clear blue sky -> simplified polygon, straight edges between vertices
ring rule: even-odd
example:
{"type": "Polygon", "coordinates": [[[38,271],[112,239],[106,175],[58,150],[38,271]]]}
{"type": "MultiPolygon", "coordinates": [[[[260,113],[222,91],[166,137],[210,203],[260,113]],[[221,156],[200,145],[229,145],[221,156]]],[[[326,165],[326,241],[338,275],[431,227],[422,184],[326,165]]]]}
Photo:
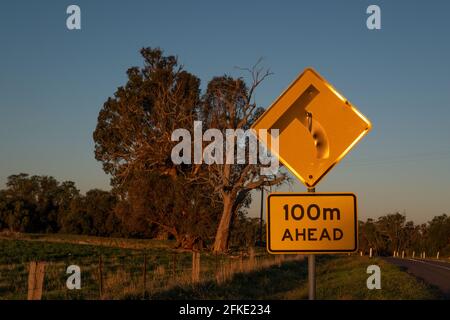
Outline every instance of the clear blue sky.
{"type": "MultiPolygon", "coordinates": [[[[199,76],[204,86],[214,75],[228,74],[240,75],[235,66],[250,66],[261,56],[274,73],[262,86],[257,95],[257,103],[268,106],[305,67],[312,65],[372,121],[374,130],[318,185],[317,191],[354,191],[359,197],[360,218],[374,217],[395,211],[406,212],[408,218],[420,223],[436,215],[450,212],[450,48],[450,1],[367,1],[363,0],[329,1],[18,1],[0,3],[0,187],[11,173],[49,174],[60,180],[74,180],[82,191],[95,187],[109,189],[109,179],[94,158],[92,135],[102,103],[126,80],[125,71],[129,66],[142,65],[138,50],[145,46],[160,46],[166,53],[178,55],[185,68],[199,76]],[[369,31],[366,27],[366,7],[377,3],[382,9],[382,31],[369,31]],[[82,13],[82,31],[66,30],[66,7],[71,4],[80,5],[82,13]]],[[[259,207],[259,197],[255,197],[251,213],[256,214],[259,207]]],[[[304,191],[305,187],[295,184],[291,190],[304,191]]]]}

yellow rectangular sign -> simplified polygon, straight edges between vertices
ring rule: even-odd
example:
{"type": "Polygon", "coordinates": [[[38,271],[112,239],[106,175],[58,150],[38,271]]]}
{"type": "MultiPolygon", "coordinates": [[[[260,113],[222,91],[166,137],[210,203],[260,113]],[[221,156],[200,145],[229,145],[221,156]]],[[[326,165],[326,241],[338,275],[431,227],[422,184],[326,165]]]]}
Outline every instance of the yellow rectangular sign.
{"type": "Polygon", "coordinates": [[[275,254],[298,253],[334,253],[353,252],[357,250],[357,241],[358,237],[357,228],[357,200],[355,195],[351,193],[272,193],[268,196],[267,205],[267,248],[269,252],[275,254]]]}

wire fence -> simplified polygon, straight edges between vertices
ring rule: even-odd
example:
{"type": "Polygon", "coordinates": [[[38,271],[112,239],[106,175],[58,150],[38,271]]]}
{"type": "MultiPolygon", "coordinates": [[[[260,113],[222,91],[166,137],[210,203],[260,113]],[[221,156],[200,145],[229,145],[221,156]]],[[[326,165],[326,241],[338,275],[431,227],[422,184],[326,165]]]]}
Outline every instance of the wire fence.
{"type": "Polygon", "coordinates": [[[163,255],[150,255],[143,252],[136,252],[132,254],[116,256],[95,256],[81,260],[67,258],[56,261],[40,261],[43,266],[38,268],[39,263],[35,261],[0,265],[0,299],[131,299],[150,299],[156,294],[178,286],[189,286],[212,280],[220,285],[232,279],[235,274],[256,271],[276,265],[281,265],[284,261],[300,259],[297,255],[287,257],[283,255],[271,256],[263,253],[256,254],[254,248],[250,249],[231,256],[197,252],[175,252],[163,255]],[[81,276],[81,289],[69,290],[66,284],[68,277],[67,268],[72,265],[80,266],[81,276]],[[41,272],[43,276],[38,276],[35,272],[41,272]]]}

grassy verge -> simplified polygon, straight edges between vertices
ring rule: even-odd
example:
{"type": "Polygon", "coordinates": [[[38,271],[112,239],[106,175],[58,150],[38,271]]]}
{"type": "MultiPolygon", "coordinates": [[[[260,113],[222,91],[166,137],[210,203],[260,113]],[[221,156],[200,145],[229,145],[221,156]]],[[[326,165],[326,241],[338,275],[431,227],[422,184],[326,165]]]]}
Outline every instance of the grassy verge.
{"type": "MultiPolygon", "coordinates": [[[[344,300],[363,299],[375,300],[384,299],[402,300],[417,299],[437,299],[442,298],[438,291],[403,271],[398,267],[389,264],[381,259],[370,259],[365,257],[345,256],[336,257],[322,256],[317,259],[317,299],[340,299],[344,300]],[[367,266],[375,264],[381,267],[381,290],[368,290],[365,282],[369,276],[366,272],[367,266]]],[[[163,299],[307,299],[307,259],[300,261],[289,262],[260,271],[246,274],[238,274],[230,281],[221,285],[211,282],[189,287],[178,287],[156,295],[152,298],[163,299]]]]}
{"type": "MultiPolygon", "coordinates": [[[[320,262],[317,269],[317,295],[318,299],[333,299],[352,300],[356,299],[373,300],[400,300],[423,299],[439,299],[441,296],[438,290],[417,279],[400,268],[390,264],[379,258],[357,257],[341,257],[320,262]],[[368,290],[366,284],[367,279],[370,275],[366,273],[368,265],[379,265],[381,272],[381,290],[368,290]]],[[[279,298],[288,299],[305,299],[307,296],[307,287],[305,286],[283,293],[279,298]]]]}

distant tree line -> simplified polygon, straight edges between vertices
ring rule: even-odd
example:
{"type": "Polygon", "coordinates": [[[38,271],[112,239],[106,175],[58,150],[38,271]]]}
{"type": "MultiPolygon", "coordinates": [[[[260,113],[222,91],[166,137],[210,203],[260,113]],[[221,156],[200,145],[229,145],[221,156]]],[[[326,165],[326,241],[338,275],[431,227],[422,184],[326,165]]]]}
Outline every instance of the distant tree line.
{"type": "Polygon", "coordinates": [[[395,213],[379,217],[377,220],[369,219],[365,222],[359,221],[359,250],[368,253],[371,247],[376,255],[392,255],[394,251],[401,253],[403,250],[407,256],[411,256],[414,251],[417,256],[422,252],[435,256],[439,251],[441,256],[446,256],[450,255],[450,216],[444,214],[435,217],[430,221],[424,224],[416,225],[411,221],[406,221],[406,216],[399,213],[395,213]]]}
{"type": "MultiPolygon", "coordinates": [[[[156,238],[163,239],[174,238],[179,246],[183,246],[184,237],[190,234],[199,237],[206,247],[212,243],[215,235],[216,224],[210,219],[211,215],[218,215],[221,211],[209,203],[200,204],[196,207],[184,207],[187,197],[193,203],[192,195],[186,196],[182,192],[163,183],[154,183],[152,188],[144,189],[148,184],[136,185],[135,188],[147,196],[135,199],[132,195],[127,199],[123,199],[111,192],[95,189],[87,191],[85,195],[81,194],[72,181],[58,182],[55,178],[47,176],[32,176],[23,173],[7,177],[6,189],[0,190],[0,231],[5,230],[13,232],[34,233],[57,233],[115,237],[156,238]],[[174,217],[171,224],[166,222],[162,225],[153,219],[154,214],[149,215],[148,210],[157,211],[160,216],[166,214],[174,217]],[[161,197],[162,190],[166,192],[166,197],[161,197]],[[177,234],[184,236],[177,238],[177,234]],[[174,230],[169,230],[170,225],[174,230]]],[[[417,256],[424,251],[429,255],[434,255],[439,251],[442,257],[450,255],[450,216],[445,214],[435,217],[427,223],[416,225],[411,221],[406,221],[406,216],[399,213],[382,216],[375,220],[359,221],[359,250],[368,253],[371,247],[376,255],[392,255],[393,251],[404,252],[410,256],[414,250],[417,256]]],[[[242,246],[253,245],[259,238],[259,219],[246,217],[246,212],[241,209],[234,222],[230,237],[231,245],[242,246]]]]}
{"type": "Polygon", "coordinates": [[[86,234],[99,236],[120,235],[120,222],[118,217],[113,213],[117,200],[110,192],[94,189],[89,191],[83,196],[72,181],[58,182],[55,178],[47,176],[32,176],[22,173],[9,176],[6,183],[6,189],[0,191],[0,229],[16,232],[35,233],[54,233],[58,232],[78,234],[86,234]]]}
{"type": "MultiPolygon", "coordinates": [[[[31,233],[57,233],[115,237],[175,239],[179,247],[183,246],[186,236],[197,237],[207,245],[214,239],[216,226],[210,215],[217,215],[221,212],[209,203],[196,203],[193,198],[197,193],[190,195],[183,194],[183,189],[168,184],[173,180],[152,181],[148,178],[152,184],[138,184],[134,186],[134,192],[139,192],[140,196],[136,197],[132,191],[126,200],[110,191],[94,189],[88,191],[83,196],[72,181],[60,182],[49,176],[32,176],[23,173],[7,177],[6,188],[0,191],[0,231],[31,233]],[[161,215],[161,223],[155,219],[155,215],[161,215]],[[196,205],[186,206],[187,200],[196,205]],[[148,215],[148,211],[155,212],[148,215]],[[172,217],[170,221],[166,216],[172,217]]],[[[241,210],[236,218],[231,235],[231,241],[233,245],[245,246],[252,245],[258,233],[259,219],[246,218],[245,212],[241,210]]]]}

